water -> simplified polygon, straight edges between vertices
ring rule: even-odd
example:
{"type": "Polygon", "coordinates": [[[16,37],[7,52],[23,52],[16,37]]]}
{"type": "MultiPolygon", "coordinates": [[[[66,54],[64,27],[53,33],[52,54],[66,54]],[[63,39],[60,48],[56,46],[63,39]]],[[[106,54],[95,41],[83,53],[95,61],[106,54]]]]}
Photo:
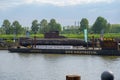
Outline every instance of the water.
{"type": "Polygon", "coordinates": [[[115,80],[120,80],[120,75],[119,77],[120,71],[120,57],[106,56],[108,57],[98,56],[77,55],[53,54],[32,54],[14,53],[10,53],[6,50],[2,50],[1,52],[0,50],[0,80],[66,80],[66,75],[71,74],[77,74],[81,76],[81,80],[100,80],[100,77],[102,72],[107,70],[111,70],[114,74],[115,78],[115,80]]]}

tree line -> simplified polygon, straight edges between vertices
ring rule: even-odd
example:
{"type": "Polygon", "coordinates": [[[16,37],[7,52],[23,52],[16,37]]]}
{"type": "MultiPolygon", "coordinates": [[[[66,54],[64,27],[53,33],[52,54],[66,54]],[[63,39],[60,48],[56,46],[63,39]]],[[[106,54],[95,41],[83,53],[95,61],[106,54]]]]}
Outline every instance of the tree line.
{"type": "Polygon", "coordinates": [[[81,25],[79,26],[80,25],[76,26],[77,25],[73,26],[67,26],[63,27],[63,33],[77,33],[77,34],[82,32],[83,34],[84,29],[87,29],[88,31],[88,33],[100,34],[103,33],[120,33],[120,24],[111,24],[103,17],[99,16],[99,18],[98,16],[93,25],[89,25],[89,22],[87,18],[82,18],[79,24],[81,25]]]}
{"type": "Polygon", "coordinates": [[[51,19],[49,23],[48,23],[46,19],[44,19],[39,22],[37,21],[39,20],[33,20],[31,26],[32,27],[24,27],[17,21],[15,21],[11,24],[9,20],[7,18],[5,21],[4,19],[2,26],[0,28],[0,34],[17,34],[15,35],[20,34],[25,34],[26,31],[28,31],[33,34],[42,33],[48,32],[51,31],[61,31],[61,27],[62,29],[61,24],[57,23],[55,19],[51,19]]]}
{"type": "Polygon", "coordinates": [[[17,34],[15,35],[21,34],[25,34],[26,32],[27,31],[28,31],[33,34],[42,33],[42,34],[47,32],[54,31],[58,31],[62,33],[67,33],[67,34],[71,33],[76,34],[81,33],[85,30],[83,29],[88,29],[88,32],[91,33],[100,34],[101,32],[108,33],[119,33],[120,29],[120,24],[112,24],[108,23],[106,19],[103,17],[100,16],[98,17],[97,18],[93,25],[91,25],[90,27],[89,22],[87,18],[82,18],[80,22],[77,24],[81,24],[77,26],[76,25],[68,26],[60,26],[62,25],[55,20],[56,19],[52,19],[48,22],[46,19],[42,19],[40,22],[37,20],[33,20],[30,27],[23,27],[17,20],[12,23],[7,19],[3,21],[3,22],[0,28],[0,34],[17,34]]]}

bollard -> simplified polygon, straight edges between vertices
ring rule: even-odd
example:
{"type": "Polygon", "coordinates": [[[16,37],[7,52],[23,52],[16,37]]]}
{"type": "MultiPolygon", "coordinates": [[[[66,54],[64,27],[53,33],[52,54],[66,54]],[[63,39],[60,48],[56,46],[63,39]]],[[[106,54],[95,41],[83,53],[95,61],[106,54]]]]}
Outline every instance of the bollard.
{"type": "Polygon", "coordinates": [[[78,75],[66,75],[66,80],[81,80],[81,77],[78,75]]]}
{"type": "Polygon", "coordinates": [[[114,80],[114,76],[112,72],[110,71],[104,71],[101,75],[101,80],[114,80]]]}

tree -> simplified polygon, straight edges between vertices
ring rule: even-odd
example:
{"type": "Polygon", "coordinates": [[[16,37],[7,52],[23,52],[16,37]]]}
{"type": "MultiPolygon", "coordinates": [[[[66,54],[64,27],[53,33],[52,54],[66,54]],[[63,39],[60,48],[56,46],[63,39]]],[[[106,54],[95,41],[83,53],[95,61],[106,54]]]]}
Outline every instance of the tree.
{"type": "Polygon", "coordinates": [[[23,26],[25,27],[21,27],[20,30],[20,34],[24,34],[25,35],[28,30],[29,32],[29,27],[23,26]]]}
{"type": "Polygon", "coordinates": [[[88,29],[89,25],[89,23],[87,19],[86,18],[82,18],[81,22],[80,23],[80,30],[83,31],[85,30],[83,29],[88,29]]]}
{"type": "Polygon", "coordinates": [[[11,24],[9,21],[9,19],[8,21],[7,19],[3,21],[2,27],[5,32],[5,34],[10,34],[10,30],[11,24]]]}
{"type": "Polygon", "coordinates": [[[56,28],[56,20],[55,19],[51,19],[49,25],[48,23],[49,31],[55,31],[56,30],[55,26],[56,28]]]}
{"type": "Polygon", "coordinates": [[[110,30],[111,33],[120,33],[120,24],[112,24],[110,30]]]}
{"type": "Polygon", "coordinates": [[[107,20],[100,16],[101,17],[98,17],[92,27],[93,32],[96,33],[101,33],[101,31],[108,31],[105,29],[108,29],[108,25],[107,20]]]}
{"type": "Polygon", "coordinates": [[[18,21],[14,21],[12,24],[12,26],[14,30],[14,34],[19,35],[17,34],[21,34],[22,31],[21,30],[22,28],[18,21]]]}
{"type": "Polygon", "coordinates": [[[0,28],[0,34],[3,34],[4,32],[3,28],[1,26],[0,28]]]}
{"type": "Polygon", "coordinates": [[[35,19],[32,23],[31,29],[34,34],[36,34],[38,32],[39,26],[37,19],[36,21],[35,19]]]}
{"type": "Polygon", "coordinates": [[[57,24],[55,19],[51,19],[49,24],[48,25],[48,30],[51,31],[59,31],[60,33],[61,29],[61,26],[58,22],[57,24]]]}
{"type": "Polygon", "coordinates": [[[47,25],[48,27],[48,23],[46,19],[43,19],[40,23],[40,32],[43,33],[48,32],[47,25]]]}
{"type": "Polygon", "coordinates": [[[14,32],[14,27],[11,25],[10,29],[9,27],[10,34],[13,34],[14,32]]]}
{"type": "Polygon", "coordinates": [[[109,23],[107,23],[107,25],[105,29],[105,32],[108,33],[110,32],[111,24],[109,23]]]}

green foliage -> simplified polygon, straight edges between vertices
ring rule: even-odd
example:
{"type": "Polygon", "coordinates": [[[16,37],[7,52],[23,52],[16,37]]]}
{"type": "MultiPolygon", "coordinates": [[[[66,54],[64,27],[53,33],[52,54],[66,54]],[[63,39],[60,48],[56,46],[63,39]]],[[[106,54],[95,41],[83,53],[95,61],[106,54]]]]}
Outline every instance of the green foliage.
{"type": "Polygon", "coordinates": [[[92,27],[93,32],[96,33],[100,34],[103,29],[106,33],[106,29],[110,28],[108,26],[107,20],[100,16],[101,17],[98,17],[92,27]]]}
{"type": "MultiPolygon", "coordinates": [[[[59,34],[66,37],[67,38],[71,38],[84,39],[84,34],[59,34]]],[[[120,32],[119,34],[117,33],[106,33],[105,35],[104,33],[104,38],[119,38],[120,36],[120,32]]],[[[7,39],[6,41],[11,42],[13,42],[12,38],[13,39],[14,39],[14,35],[0,35],[0,38],[7,39]]],[[[38,38],[44,38],[44,35],[42,34],[33,34],[29,36],[32,38],[35,36],[38,38]]],[[[88,34],[88,39],[91,39],[93,35],[95,38],[100,38],[100,34],[88,34]]],[[[25,37],[25,35],[19,35],[15,38],[24,37],[25,37]]]]}
{"type": "Polygon", "coordinates": [[[34,34],[36,34],[38,32],[39,26],[38,28],[39,25],[37,20],[34,20],[32,23],[31,29],[34,34]]]}
{"type": "Polygon", "coordinates": [[[49,23],[48,23],[46,19],[43,19],[40,23],[40,25],[37,20],[35,20],[32,22],[32,26],[31,29],[33,33],[34,31],[34,33],[38,31],[38,28],[39,28],[39,33],[43,33],[53,31],[59,31],[60,33],[61,29],[61,24],[57,23],[55,19],[51,19],[49,23]],[[39,26],[41,27],[37,27],[39,26]]]}
{"type": "Polygon", "coordinates": [[[64,26],[62,32],[60,33],[65,34],[79,34],[80,33],[79,26],[64,26]]]}
{"type": "Polygon", "coordinates": [[[66,37],[67,38],[80,38],[80,39],[84,38],[84,35],[82,34],[61,34],[61,35],[66,37]]]}
{"type": "Polygon", "coordinates": [[[108,23],[106,28],[105,31],[107,33],[111,32],[110,31],[111,25],[112,24],[108,23]]]}
{"type": "Polygon", "coordinates": [[[48,32],[51,31],[59,31],[60,33],[61,29],[61,24],[57,23],[55,19],[51,19],[49,23],[48,24],[48,32]]]}
{"type": "Polygon", "coordinates": [[[21,34],[22,30],[22,28],[18,21],[14,21],[12,25],[11,30],[13,29],[13,33],[17,35],[20,34],[21,34]]]}
{"type": "Polygon", "coordinates": [[[37,38],[44,38],[44,35],[42,34],[33,34],[29,36],[33,38],[34,38],[35,35],[37,38]]]}
{"type": "Polygon", "coordinates": [[[10,34],[10,30],[11,24],[9,21],[9,19],[8,21],[7,19],[3,21],[2,27],[4,31],[5,34],[10,34]]]}
{"type": "MultiPolygon", "coordinates": [[[[84,34],[61,34],[61,35],[66,37],[69,38],[75,38],[84,39],[84,34]]],[[[104,38],[119,38],[120,36],[120,32],[119,34],[111,33],[106,33],[105,35],[104,33],[104,38]]],[[[88,34],[88,39],[91,39],[93,35],[95,38],[100,38],[100,34],[88,34]]]]}
{"type": "Polygon", "coordinates": [[[80,33],[78,29],[65,29],[60,33],[65,34],[79,34],[80,33]]]}
{"type": "Polygon", "coordinates": [[[47,25],[48,27],[48,23],[46,19],[43,19],[40,23],[40,25],[39,32],[42,33],[48,32],[47,25]]]}
{"type": "Polygon", "coordinates": [[[112,24],[110,29],[110,33],[120,33],[120,24],[112,24]]]}
{"type": "Polygon", "coordinates": [[[113,24],[107,23],[107,20],[102,17],[97,17],[96,21],[95,22],[92,27],[89,27],[89,22],[86,18],[82,18],[80,24],[80,26],[76,26],[76,24],[75,22],[75,26],[71,25],[65,27],[64,26],[62,31],[62,27],[61,24],[57,23],[55,19],[51,19],[50,22],[46,22],[48,21],[45,19],[41,20],[40,23],[36,20],[33,20],[32,25],[29,30],[28,27],[25,27],[21,26],[19,22],[18,21],[14,21],[11,26],[11,23],[7,19],[3,21],[3,23],[0,28],[0,34],[5,34],[9,35],[11,34],[15,34],[19,35],[20,34],[24,34],[25,36],[27,30],[28,31],[32,34],[34,33],[35,34],[43,33],[51,31],[58,31],[63,34],[83,34],[83,30],[87,28],[88,29],[88,33],[100,34],[103,29],[105,33],[120,33],[119,30],[120,32],[120,24],[113,24]]]}
{"type": "Polygon", "coordinates": [[[20,25],[18,21],[14,21],[11,26],[11,22],[10,24],[9,20],[4,20],[1,28],[0,29],[0,34],[5,34],[9,35],[12,34],[16,34],[16,35],[25,33],[26,29],[25,31],[25,28],[24,28],[20,25]]]}
{"type": "Polygon", "coordinates": [[[0,34],[0,38],[7,39],[11,39],[15,36],[14,35],[10,35],[2,34],[1,36],[0,34]]]}
{"type": "Polygon", "coordinates": [[[83,29],[88,29],[89,25],[89,23],[87,19],[86,18],[82,18],[82,19],[80,23],[80,31],[83,32],[85,30],[83,29]]]}
{"type": "Polygon", "coordinates": [[[0,34],[4,34],[4,32],[3,27],[0,27],[0,34]]]}
{"type": "Polygon", "coordinates": [[[10,43],[14,42],[14,41],[10,39],[6,39],[8,40],[5,40],[5,42],[10,43]]]}

